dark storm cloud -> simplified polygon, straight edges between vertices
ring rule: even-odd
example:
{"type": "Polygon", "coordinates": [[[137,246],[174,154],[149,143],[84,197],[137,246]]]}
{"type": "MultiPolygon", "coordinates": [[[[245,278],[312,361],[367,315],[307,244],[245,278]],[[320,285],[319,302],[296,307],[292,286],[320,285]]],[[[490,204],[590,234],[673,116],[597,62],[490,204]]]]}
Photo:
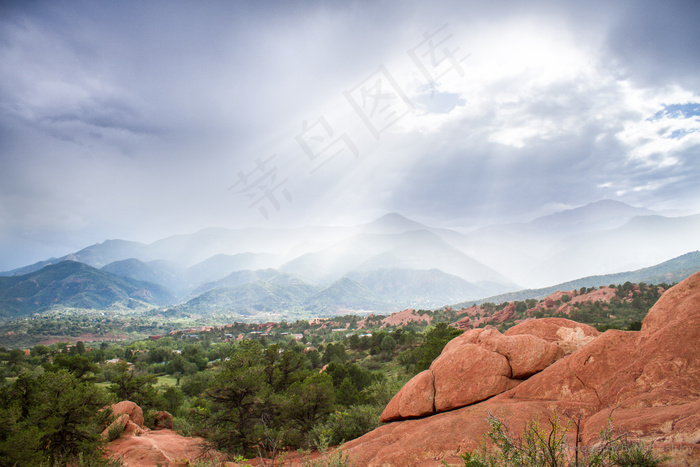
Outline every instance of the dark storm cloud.
{"type": "Polygon", "coordinates": [[[624,76],[634,81],[654,85],[660,85],[677,83],[697,90],[700,83],[698,75],[698,54],[697,45],[700,41],[700,4],[692,0],[677,0],[666,2],[647,1],[628,3],[628,8],[611,27],[607,40],[607,46],[624,76]]]}

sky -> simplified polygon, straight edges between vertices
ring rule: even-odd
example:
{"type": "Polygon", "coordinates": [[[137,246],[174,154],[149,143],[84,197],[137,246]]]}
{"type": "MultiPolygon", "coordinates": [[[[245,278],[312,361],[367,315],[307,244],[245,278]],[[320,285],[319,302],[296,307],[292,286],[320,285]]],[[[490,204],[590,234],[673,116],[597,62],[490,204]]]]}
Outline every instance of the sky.
{"type": "Polygon", "coordinates": [[[392,211],[427,224],[465,231],[483,225],[527,220],[606,198],[659,211],[700,213],[700,18],[700,5],[695,1],[482,2],[472,1],[220,1],[107,1],[4,1],[0,7],[0,272],[116,238],[145,242],[215,226],[228,228],[358,224],[392,211]]]}

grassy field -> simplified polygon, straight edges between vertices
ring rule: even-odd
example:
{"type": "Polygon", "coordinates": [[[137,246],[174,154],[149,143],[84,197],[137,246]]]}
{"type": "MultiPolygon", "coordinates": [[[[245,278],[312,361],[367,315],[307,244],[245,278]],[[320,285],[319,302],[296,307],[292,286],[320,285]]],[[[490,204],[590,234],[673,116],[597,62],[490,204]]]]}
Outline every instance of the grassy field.
{"type": "MultiPolygon", "coordinates": [[[[169,375],[165,375],[163,376],[158,376],[157,386],[166,386],[164,387],[176,386],[177,381],[176,377],[169,375]]],[[[111,384],[110,382],[99,382],[101,383],[96,383],[97,385],[105,388],[109,388],[111,384]]]]}
{"type": "Polygon", "coordinates": [[[159,376],[158,379],[158,386],[162,385],[167,387],[176,385],[177,381],[176,377],[171,375],[167,375],[163,376],[159,376]]]}

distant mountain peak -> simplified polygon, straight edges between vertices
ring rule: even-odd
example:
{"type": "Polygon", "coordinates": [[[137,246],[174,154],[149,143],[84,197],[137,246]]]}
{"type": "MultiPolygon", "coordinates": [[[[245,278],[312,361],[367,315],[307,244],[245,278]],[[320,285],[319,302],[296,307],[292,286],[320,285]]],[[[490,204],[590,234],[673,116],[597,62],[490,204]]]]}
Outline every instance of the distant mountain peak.
{"type": "Polygon", "coordinates": [[[400,233],[412,230],[420,230],[429,229],[425,225],[407,218],[399,213],[392,212],[384,215],[372,222],[363,226],[363,231],[370,233],[400,233]]]}
{"type": "Polygon", "coordinates": [[[563,228],[579,228],[583,226],[585,230],[592,230],[614,228],[623,225],[633,217],[651,215],[656,213],[645,208],[635,207],[620,201],[609,199],[604,199],[575,208],[558,212],[532,220],[531,224],[540,227],[563,228]]]}

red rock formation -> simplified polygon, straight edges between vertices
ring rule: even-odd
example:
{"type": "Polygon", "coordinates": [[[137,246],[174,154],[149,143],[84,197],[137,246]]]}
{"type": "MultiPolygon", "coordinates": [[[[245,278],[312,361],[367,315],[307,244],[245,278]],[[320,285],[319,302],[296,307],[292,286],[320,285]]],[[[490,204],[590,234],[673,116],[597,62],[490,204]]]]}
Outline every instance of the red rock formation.
{"type": "MultiPolygon", "coordinates": [[[[202,459],[204,439],[200,438],[183,437],[172,430],[172,416],[167,412],[158,412],[156,418],[157,429],[153,431],[143,425],[144,421],[142,409],[134,403],[129,401],[124,401],[111,406],[113,413],[117,418],[110,427],[119,423],[126,428],[121,436],[108,444],[105,453],[105,457],[119,458],[125,467],[154,467],[160,465],[183,466],[202,459]]],[[[109,430],[109,426],[102,434],[106,438],[109,430]]]]}
{"type": "Polygon", "coordinates": [[[418,323],[423,322],[430,323],[430,315],[421,315],[416,313],[414,309],[407,309],[400,312],[395,313],[388,316],[382,320],[382,327],[391,326],[404,326],[414,322],[418,323]]]}
{"type": "MultiPolygon", "coordinates": [[[[516,434],[531,420],[547,418],[555,408],[560,414],[581,415],[583,443],[591,443],[611,419],[614,428],[628,432],[631,438],[654,443],[655,449],[673,457],[672,465],[700,465],[700,272],[665,293],[646,317],[640,332],[609,331],[599,336],[587,326],[560,322],[550,319],[529,321],[513,328],[500,337],[491,330],[472,330],[451,341],[429,371],[449,371],[448,361],[463,378],[461,387],[457,378],[444,387],[454,391],[453,400],[465,399],[464,394],[472,391],[473,381],[485,378],[487,372],[493,380],[502,377],[502,366],[495,364],[484,365],[470,375],[462,370],[468,365],[458,354],[478,355],[486,351],[497,354],[510,363],[517,360],[502,347],[504,340],[523,335],[538,338],[574,352],[558,360],[515,387],[487,400],[457,409],[421,418],[389,423],[345,445],[354,462],[359,465],[440,465],[441,460],[458,461],[458,453],[478,449],[488,428],[486,417],[489,412],[508,421],[516,434]]],[[[423,374],[419,380],[409,382],[386,408],[383,419],[402,419],[402,405],[410,413],[408,400],[416,396],[420,387],[430,392],[429,377],[423,374]]],[[[441,385],[436,376],[434,386],[436,402],[439,396],[441,385]]]]}
{"type": "Polygon", "coordinates": [[[203,438],[184,437],[168,429],[149,431],[139,436],[123,436],[107,445],[106,457],[119,458],[125,467],[136,467],[179,466],[189,465],[201,459],[203,438]]]}
{"type": "Polygon", "coordinates": [[[384,412],[387,415],[382,415],[384,421],[388,421],[411,418],[420,417],[433,414],[435,412],[434,401],[435,392],[434,381],[434,376],[432,370],[425,370],[417,375],[408,382],[390,402],[384,412]]]}
{"type": "Polygon", "coordinates": [[[591,341],[601,333],[591,326],[562,318],[545,318],[541,319],[534,319],[525,321],[507,330],[504,335],[508,336],[523,335],[532,335],[556,344],[561,347],[565,354],[569,354],[591,341]]]}
{"type": "Polygon", "coordinates": [[[563,355],[561,348],[553,343],[532,335],[520,334],[506,337],[493,327],[467,331],[448,343],[439,357],[434,361],[429,369],[416,376],[403,387],[386,408],[381,417],[382,421],[391,421],[428,415],[470,405],[501,393],[517,385],[521,380],[541,371],[563,355]]]}
{"type": "Polygon", "coordinates": [[[503,309],[498,311],[493,315],[492,319],[500,323],[502,323],[516,316],[514,304],[510,303],[503,309]]]}
{"type": "Polygon", "coordinates": [[[471,320],[469,316],[465,316],[456,322],[449,325],[456,328],[458,329],[465,330],[467,330],[472,329],[472,325],[471,320]]]}
{"type": "Polygon", "coordinates": [[[129,420],[142,427],[144,423],[143,411],[138,405],[133,402],[129,401],[123,401],[112,405],[111,407],[113,415],[118,416],[124,414],[128,416],[129,420]]]}

